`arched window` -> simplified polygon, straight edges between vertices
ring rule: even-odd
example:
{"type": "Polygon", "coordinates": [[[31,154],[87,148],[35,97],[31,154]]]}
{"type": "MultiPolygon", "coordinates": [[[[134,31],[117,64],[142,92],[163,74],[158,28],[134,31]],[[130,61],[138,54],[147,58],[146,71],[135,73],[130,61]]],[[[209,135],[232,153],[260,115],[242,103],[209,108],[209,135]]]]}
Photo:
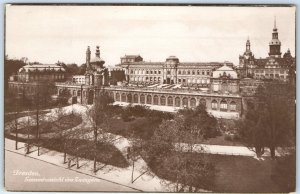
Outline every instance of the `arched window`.
{"type": "Polygon", "coordinates": [[[133,101],[134,103],[138,103],[138,94],[134,94],[133,101]]]}
{"type": "Polygon", "coordinates": [[[142,94],[140,96],[140,102],[141,104],[145,104],[145,96],[146,95],[142,94]]]}
{"type": "Polygon", "coordinates": [[[120,101],[120,94],[118,93],[116,93],[116,101],[120,101]]]}
{"type": "Polygon", "coordinates": [[[197,71],[197,75],[200,75],[200,71],[198,69],[197,71]]]}
{"type": "Polygon", "coordinates": [[[132,103],[132,96],[133,95],[129,94],[127,96],[127,101],[128,103],[132,103]]]}
{"type": "Polygon", "coordinates": [[[224,100],[223,99],[220,103],[220,110],[223,111],[227,111],[228,107],[228,105],[226,101],[224,100]]]}
{"type": "Polygon", "coordinates": [[[190,70],[189,71],[188,69],[187,74],[190,75],[190,70]]]}
{"type": "Polygon", "coordinates": [[[202,98],[201,100],[200,98],[200,104],[204,105],[206,108],[206,100],[202,98]]]}
{"type": "Polygon", "coordinates": [[[176,107],[180,107],[180,99],[181,98],[177,97],[175,99],[175,105],[176,107]]]}
{"type": "Polygon", "coordinates": [[[77,96],[81,96],[81,91],[79,89],[77,92],[77,96]]]}
{"type": "Polygon", "coordinates": [[[151,95],[147,95],[147,104],[152,104],[152,99],[151,95]]]}
{"type": "Polygon", "coordinates": [[[218,104],[216,100],[214,100],[211,102],[212,110],[217,110],[218,108],[218,104]]]}
{"type": "Polygon", "coordinates": [[[158,74],[161,74],[161,71],[159,69],[158,74]]]}
{"type": "Polygon", "coordinates": [[[167,102],[168,106],[173,106],[173,98],[170,96],[169,95],[167,102]]]}
{"type": "Polygon", "coordinates": [[[153,74],[153,71],[150,71],[150,74],[153,74]]]}
{"type": "Polygon", "coordinates": [[[147,69],[146,74],[149,74],[149,71],[147,69]]]}
{"type": "Polygon", "coordinates": [[[126,102],[126,95],[127,94],[123,93],[121,95],[121,100],[122,102],[126,102]]]}
{"type": "Polygon", "coordinates": [[[237,107],[235,102],[233,100],[230,104],[230,111],[236,111],[237,107]]]}
{"type": "Polygon", "coordinates": [[[191,108],[192,107],[196,107],[196,99],[195,98],[191,98],[190,103],[191,108]]]}
{"type": "Polygon", "coordinates": [[[185,106],[187,109],[188,105],[188,100],[185,96],[182,100],[182,104],[184,108],[185,106]]]}
{"type": "Polygon", "coordinates": [[[158,105],[158,96],[156,94],[153,98],[153,103],[154,105],[158,105]]]}
{"type": "Polygon", "coordinates": [[[192,74],[193,75],[195,75],[195,71],[193,69],[192,74]]]}
{"type": "Polygon", "coordinates": [[[154,74],[157,74],[157,71],[154,71],[154,74]]]}
{"type": "Polygon", "coordinates": [[[179,70],[178,72],[179,76],[181,74],[181,70],[179,70]]]}
{"type": "Polygon", "coordinates": [[[162,105],[166,105],[166,97],[165,96],[161,96],[160,99],[160,104],[162,105]]]}

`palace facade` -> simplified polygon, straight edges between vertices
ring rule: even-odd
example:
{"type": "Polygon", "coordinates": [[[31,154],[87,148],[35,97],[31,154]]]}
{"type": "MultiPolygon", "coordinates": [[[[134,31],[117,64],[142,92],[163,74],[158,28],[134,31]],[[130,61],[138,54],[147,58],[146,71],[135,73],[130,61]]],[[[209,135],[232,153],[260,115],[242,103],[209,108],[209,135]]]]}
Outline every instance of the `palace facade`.
{"type": "Polygon", "coordinates": [[[229,62],[219,63],[221,62],[211,62],[207,63],[199,62],[180,62],[176,56],[171,56],[166,58],[165,62],[149,62],[143,61],[143,58],[139,55],[126,55],[121,58],[121,63],[116,65],[117,66],[123,68],[125,71],[127,81],[132,84],[144,85],[159,84],[179,84],[184,86],[199,87],[208,87],[210,84],[210,80],[213,71],[225,64],[230,67],[233,67],[233,64],[229,62]]]}

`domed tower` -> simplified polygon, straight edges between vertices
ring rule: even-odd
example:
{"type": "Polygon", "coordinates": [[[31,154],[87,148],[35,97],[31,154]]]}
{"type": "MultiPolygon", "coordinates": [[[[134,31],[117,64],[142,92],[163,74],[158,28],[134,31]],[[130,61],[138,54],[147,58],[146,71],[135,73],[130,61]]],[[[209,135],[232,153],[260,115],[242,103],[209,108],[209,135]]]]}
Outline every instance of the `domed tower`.
{"type": "Polygon", "coordinates": [[[163,83],[168,84],[173,84],[177,83],[177,68],[179,63],[179,59],[175,56],[171,56],[167,58],[165,64],[164,63],[163,74],[163,83]]]}
{"type": "Polygon", "coordinates": [[[281,47],[281,43],[278,38],[278,33],[276,25],[276,17],[274,21],[274,26],[272,35],[272,39],[269,43],[269,49],[270,47],[269,54],[270,57],[281,58],[281,54],[280,49],[281,47]]]}
{"type": "Polygon", "coordinates": [[[89,85],[99,86],[108,85],[108,70],[104,66],[105,61],[104,60],[100,58],[100,48],[98,45],[96,48],[95,57],[91,59],[90,58],[90,54],[91,52],[89,46],[86,53],[86,63],[87,67],[86,74],[86,84],[89,85]]]}
{"type": "Polygon", "coordinates": [[[105,62],[104,60],[100,58],[100,47],[98,46],[96,46],[96,50],[95,57],[91,59],[90,64],[91,62],[92,69],[98,71],[104,68],[103,66],[105,62]]]}

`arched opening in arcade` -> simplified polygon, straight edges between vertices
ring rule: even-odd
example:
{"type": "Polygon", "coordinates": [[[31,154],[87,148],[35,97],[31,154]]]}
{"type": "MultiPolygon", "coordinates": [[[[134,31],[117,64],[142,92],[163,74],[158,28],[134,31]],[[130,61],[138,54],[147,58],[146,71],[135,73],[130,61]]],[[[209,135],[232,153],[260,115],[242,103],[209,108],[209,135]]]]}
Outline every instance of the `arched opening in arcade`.
{"type": "Polygon", "coordinates": [[[94,91],[92,90],[90,90],[88,94],[88,100],[87,104],[93,104],[94,100],[94,91]]]}
{"type": "Polygon", "coordinates": [[[165,96],[161,96],[160,99],[160,104],[162,105],[166,105],[166,97],[165,96]]]}
{"type": "Polygon", "coordinates": [[[158,105],[158,96],[156,94],[153,98],[153,103],[154,105],[158,105]]]}
{"type": "Polygon", "coordinates": [[[190,106],[193,108],[197,107],[196,106],[196,99],[195,98],[191,98],[190,102],[190,106]]]}
{"type": "Polygon", "coordinates": [[[152,104],[152,99],[151,95],[147,95],[147,104],[152,104]]]}
{"type": "Polygon", "coordinates": [[[180,99],[181,98],[177,97],[175,99],[175,105],[176,107],[180,107],[180,99]]]}
{"type": "Polygon", "coordinates": [[[136,103],[138,103],[138,94],[134,94],[133,98],[133,102],[136,103]]]}
{"type": "Polygon", "coordinates": [[[127,101],[128,103],[132,103],[132,96],[133,95],[129,94],[127,96],[127,101]]]}
{"type": "Polygon", "coordinates": [[[188,108],[188,98],[185,97],[182,99],[182,103],[184,108],[188,108]]]}
{"type": "Polygon", "coordinates": [[[173,106],[173,97],[169,96],[167,102],[168,106],[173,106]]]}
{"type": "Polygon", "coordinates": [[[141,104],[145,104],[145,96],[146,95],[142,94],[140,96],[140,102],[141,104]]]}
{"type": "Polygon", "coordinates": [[[122,102],[126,102],[126,95],[127,94],[123,93],[121,95],[121,100],[122,102]]]}

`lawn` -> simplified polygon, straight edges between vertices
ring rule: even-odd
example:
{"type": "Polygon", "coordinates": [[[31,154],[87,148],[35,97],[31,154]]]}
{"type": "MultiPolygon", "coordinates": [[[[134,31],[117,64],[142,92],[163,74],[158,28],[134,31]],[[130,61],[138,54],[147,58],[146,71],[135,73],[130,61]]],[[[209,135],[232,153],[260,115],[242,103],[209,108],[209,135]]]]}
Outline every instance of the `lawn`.
{"type": "MultiPolygon", "coordinates": [[[[23,112],[19,113],[12,113],[8,114],[6,113],[4,117],[4,119],[5,123],[9,122],[17,118],[19,118],[27,116],[31,116],[37,114],[34,112],[23,112]]],[[[40,111],[40,114],[46,114],[50,112],[51,111],[42,110],[44,111],[40,111]]]]}
{"type": "Polygon", "coordinates": [[[242,142],[235,140],[231,140],[233,141],[227,140],[225,139],[225,135],[223,134],[218,136],[217,136],[213,138],[209,138],[198,143],[204,144],[215,145],[234,146],[245,146],[242,142]]]}
{"type": "MultiPolygon", "coordinates": [[[[75,115],[70,114],[60,118],[57,120],[53,122],[44,121],[40,123],[39,127],[40,131],[41,134],[46,133],[57,132],[62,130],[66,130],[74,127],[82,123],[82,119],[81,116],[75,115]]],[[[29,134],[36,134],[36,126],[28,126],[30,127],[25,127],[18,129],[18,133],[25,134],[27,134],[29,131],[29,134]]],[[[17,131],[14,129],[10,131],[13,132],[17,131]]]]}
{"type": "Polygon", "coordinates": [[[151,118],[141,117],[135,117],[131,120],[126,122],[122,119],[117,117],[112,117],[109,123],[109,129],[107,129],[107,132],[123,136],[128,138],[133,136],[137,138],[148,139],[151,137],[154,131],[158,126],[159,122],[158,124],[156,121],[151,120],[151,118]]]}

